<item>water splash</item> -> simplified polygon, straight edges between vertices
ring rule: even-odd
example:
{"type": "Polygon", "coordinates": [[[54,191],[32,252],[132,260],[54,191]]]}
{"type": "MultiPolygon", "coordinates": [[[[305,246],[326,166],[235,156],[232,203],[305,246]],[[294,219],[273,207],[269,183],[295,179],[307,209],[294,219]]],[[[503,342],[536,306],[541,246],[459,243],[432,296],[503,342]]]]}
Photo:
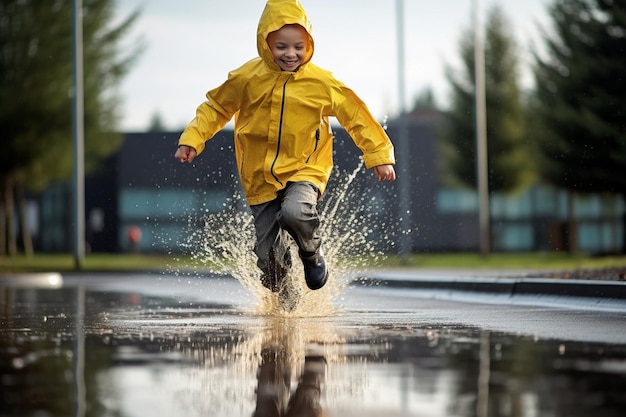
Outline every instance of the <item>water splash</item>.
{"type": "MultiPolygon", "coordinates": [[[[241,208],[243,196],[236,196],[225,210],[203,216],[203,226],[198,229],[192,226],[196,219],[190,219],[190,237],[185,245],[191,254],[193,262],[206,267],[217,273],[230,275],[239,281],[258,301],[255,312],[260,315],[310,317],[331,315],[336,312],[335,304],[354,273],[383,254],[376,252],[375,245],[367,239],[372,230],[368,216],[363,209],[371,203],[359,187],[355,187],[355,179],[366,170],[362,161],[351,173],[335,169],[329,184],[328,191],[318,206],[321,219],[320,232],[330,276],[329,280],[322,290],[311,291],[306,288],[302,264],[296,260],[286,279],[293,287],[291,292],[303,294],[296,309],[290,312],[283,310],[278,296],[261,285],[259,278],[260,272],[256,264],[256,256],[253,252],[255,237],[253,218],[249,210],[241,208]]],[[[292,254],[298,253],[296,243],[292,241],[292,254]]]]}

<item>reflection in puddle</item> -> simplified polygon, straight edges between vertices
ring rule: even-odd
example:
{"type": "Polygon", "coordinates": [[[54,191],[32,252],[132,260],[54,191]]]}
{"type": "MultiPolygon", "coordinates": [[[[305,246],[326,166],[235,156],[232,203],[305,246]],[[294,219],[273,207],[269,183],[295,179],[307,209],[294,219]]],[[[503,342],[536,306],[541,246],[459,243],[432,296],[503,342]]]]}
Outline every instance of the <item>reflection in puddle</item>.
{"type": "Polygon", "coordinates": [[[626,406],[623,393],[626,385],[626,347],[617,345],[559,340],[548,340],[423,321],[412,311],[381,312],[349,311],[327,317],[272,317],[245,313],[224,305],[195,303],[192,307],[180,308],[180,300],[89,290],[81,294],[81,287],[47,290],[0,288],[1,325],[0,330],[0,416],[51,416],[296,416],[516,416],[548,415],[579,417],[620,416],[626,406]]]}
{"type": "Polygon", "coordinates": [[[256,416],[311,415],[319,414],[293,414],[299,412],[319,412],[321,408],[321,396],[328,362],[336,363],[341,357],[341,342],[333,331],[332,324],[281,318],[266,318],[253,335],[235,336],[224,340],[220,348],[206,346],[188,349],[185,354],[197,362],[183,371],[185,380],[195,382],[181,389],[179,400],[185,404],[193,404],[194,410],[193,415],[252,415],[253,410],[256,416]]]}

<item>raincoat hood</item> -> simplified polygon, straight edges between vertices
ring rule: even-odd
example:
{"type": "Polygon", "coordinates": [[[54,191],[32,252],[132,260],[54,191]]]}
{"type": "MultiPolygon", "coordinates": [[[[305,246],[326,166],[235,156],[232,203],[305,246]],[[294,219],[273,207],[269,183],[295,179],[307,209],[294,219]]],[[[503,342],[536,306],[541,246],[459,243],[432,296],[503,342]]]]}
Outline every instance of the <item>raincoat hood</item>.
{"type": "Polygon", "coordinates": [[[266,64],[271,68],[280,72],[280,68],[275,62],[272,54],[267,42],[268,35],[286,25],[293,24],[299,25],[305,29],[308,35],[308,42],[304,66],[311,60],[314,50],[314,42],[311,34],[312,30],[312,25],[307,16],[306,13],[299,0],[268,0],[259,21],[257,32],[257,48],[259,55],[266,64]]]}

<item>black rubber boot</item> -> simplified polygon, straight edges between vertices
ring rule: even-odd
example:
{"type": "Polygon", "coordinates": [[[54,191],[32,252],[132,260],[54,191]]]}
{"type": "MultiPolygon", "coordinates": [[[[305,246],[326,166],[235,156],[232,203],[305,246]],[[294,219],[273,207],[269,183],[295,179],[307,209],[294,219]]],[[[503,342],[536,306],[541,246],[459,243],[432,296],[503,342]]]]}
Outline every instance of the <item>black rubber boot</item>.
{"type": "Polygon", "coordinates": [[[301,258],[303,262],[305,279],[308,288],[312,290],[317,290],[322,288],[326,284],[328,277],[328,271],[326,263],[324,259],[321,247],[317,252],[312,254],[300,253],[301,258]]]}

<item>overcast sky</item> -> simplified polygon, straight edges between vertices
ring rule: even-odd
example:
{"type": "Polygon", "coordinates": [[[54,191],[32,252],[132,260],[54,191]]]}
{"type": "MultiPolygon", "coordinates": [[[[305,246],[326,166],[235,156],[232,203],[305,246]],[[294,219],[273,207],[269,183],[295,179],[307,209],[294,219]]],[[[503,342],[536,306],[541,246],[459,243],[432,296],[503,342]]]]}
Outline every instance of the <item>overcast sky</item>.
{"type": "MultiPolygon", "coordinates": [[[[120,19],[139,7],[141,14],[130,39],[141,38],[146,48],[122,84],[123,114],[121,129],[125,131],[143,131],[149,126],[152,116],[158,113],[167,129],[180,130],[195,115],[195,109],[204,99],[205,92],[219,85],[226,79],[228,72],[256,56],[256,29],[259,17],[265,4],[265,0],[118,0],[117,11],[120,19]]],[[[314,63],[331,71],[363,99],[378,120],[394,116],[398,108],[396,0],[301,0],[313,25],[315,44],[314,63]]],[[[462,34],[472,23],[472,0],[404,0],[407,105],[411,104],[415,96],[427,88],[432,88],[439,103],[444,104],[448,101],[448,84],[444,76],[445,66],[459,67],[459,44],[462,34]]],[[[548,26],[547,10],[551,0],[479,0],[483,14],[497,3],[510,21],[517,41],[522,51],[522,83],[527,87],[532,84],[527,68],[529,61],[528,53],[531,48],[540,47],[539,28],[548,26]]]]}

